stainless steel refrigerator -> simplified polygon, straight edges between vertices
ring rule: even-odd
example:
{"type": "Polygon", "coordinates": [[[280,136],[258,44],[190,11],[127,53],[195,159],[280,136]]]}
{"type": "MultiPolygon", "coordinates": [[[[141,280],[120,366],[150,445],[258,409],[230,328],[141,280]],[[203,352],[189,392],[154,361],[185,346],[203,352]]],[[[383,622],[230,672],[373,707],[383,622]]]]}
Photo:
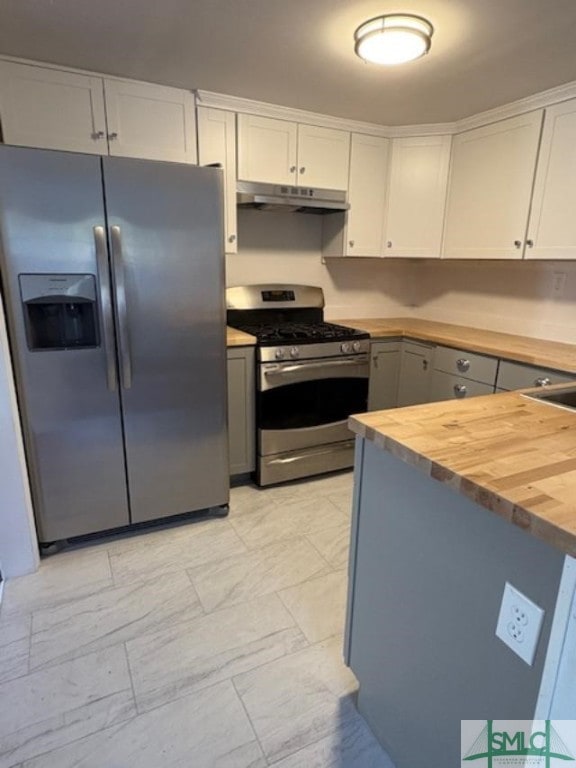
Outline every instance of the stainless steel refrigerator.
{"type": "Polygon", "coordinates": [[[40,542],[48,542],[213,507],[224,513],[229,497],[226,409],[226,365],[221,170],[183,165],[0,146],[0,204],[1,272],[33,498],[40,542]]]}

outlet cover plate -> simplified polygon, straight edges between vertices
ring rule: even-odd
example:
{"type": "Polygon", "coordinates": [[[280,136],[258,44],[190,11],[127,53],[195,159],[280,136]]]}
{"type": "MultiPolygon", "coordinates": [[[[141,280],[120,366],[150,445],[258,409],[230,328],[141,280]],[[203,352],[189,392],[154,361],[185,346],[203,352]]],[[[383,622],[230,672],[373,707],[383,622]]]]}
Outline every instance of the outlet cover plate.
{"type": "Polygon", "coordinates": [[[506,581],[497,624],[496,636],[500,639],[528,664],[532,666],[539,638],[545,611],[537,605],[506,581]]]}

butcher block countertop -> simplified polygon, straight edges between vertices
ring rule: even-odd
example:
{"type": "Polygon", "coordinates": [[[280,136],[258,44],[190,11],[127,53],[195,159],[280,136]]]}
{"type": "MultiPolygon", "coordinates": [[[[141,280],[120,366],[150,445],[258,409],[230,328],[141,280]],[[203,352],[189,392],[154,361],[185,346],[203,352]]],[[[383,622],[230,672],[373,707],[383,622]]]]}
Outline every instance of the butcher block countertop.
{"type": "Polygon", "coordinates": [[[248,346],[254,346],[256,343],[256,338],[253,336],[237,329],[227,326],[227,347],[248,346]]]}
{"type": "Polygon", "coordinates": [[[490,355],[538,366],[576,374],[576,344],[556,342],[456,325],[418,319],[402,318],[362,319],[337,319],[332,322],[369,332],[372,338],[404,337],[490,355]]]}
{"type": "MultiPolygon", "coordinates": [[[[465,496],[567,554],[576,557],[576,412],[530,399],[517,392],[485,396],[369,413],[350,417],[349,426],[356,433],[438,481],[448,485],[465,496]]],[[[566,385],[553,388],[566,389],[566,385]]]]}

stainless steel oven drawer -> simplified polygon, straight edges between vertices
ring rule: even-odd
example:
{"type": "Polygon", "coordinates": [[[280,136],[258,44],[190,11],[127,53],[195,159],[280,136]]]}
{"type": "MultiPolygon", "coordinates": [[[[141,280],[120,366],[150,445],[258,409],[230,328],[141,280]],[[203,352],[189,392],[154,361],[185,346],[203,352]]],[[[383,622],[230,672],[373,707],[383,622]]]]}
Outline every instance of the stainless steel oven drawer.
{"type": "Polygon", "coordinates": [[[264,455],[274,454],[349,440],[354,436],[348,428],[346,420],[324,425],[295,429],[259,430],[259,454],[264,455]]]}
{"type": "Polygon", "coordinates": [[[263,486],[352,467],[354,462],[354,438],[346,441],[314,448],[308,448],[301,450],[282,453],[271,456],[261,457],[259,461],[259,484],[263,486]]]}

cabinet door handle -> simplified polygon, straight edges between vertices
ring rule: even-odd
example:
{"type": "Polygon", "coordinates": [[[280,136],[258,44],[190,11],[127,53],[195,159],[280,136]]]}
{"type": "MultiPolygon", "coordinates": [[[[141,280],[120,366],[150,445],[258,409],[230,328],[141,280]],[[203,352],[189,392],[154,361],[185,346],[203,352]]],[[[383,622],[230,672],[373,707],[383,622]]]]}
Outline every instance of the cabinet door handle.
{"type": "Polygon", "coordinates": [[[375,354],[372,358],[374,366],[374,367],[378,367],[378,356],[376,355],[375,354]]]}
{"type": "Polygon", "coordinates": [[[97,131],[96,131],[91,134],[92,138],[92,139],[96,140],[103,139],[105,136],[105,132],[101,130],[97,131]]]}
{"type": "Polygon", "coordinates": [[[453,389],[456,397],[465,397],[467,393],[467,389],[466,385],[460,384],[456,384],[453,389]]]}
{"type": "Polygon", "coordinates": [[[467,359],[461,358],[456,361],[456,363],[457,367],[460,372],[467,372],[470,368],[470,361],[467,359]]]}
{"type": "Polygon", "coordinates": [[[527,241],[526,239],[526,245],[528,248],[532,248],[534,246],[534,242],[532,239],[528,239],[527,241]]]}
{"type": "Polygon", "coordinates": [[[425,372],[428,368],[428,361],[425,359],[423,359],[422,362],[422,367],[425,372]]]}
{"type": "Polygon", "coordinates": [[[514,246],[518,249],[520,249],[522,245],[522,242],[519,240],[515,240],[514,242],[514,246]]]}
{"type": "Polygon", "coordinates": [[[354,247],[355,242],[354,240],[350,240],[349,242],[349,246],[352,247],[354,247]]]}
{"type": "Polygon", "coordinates": [[[108,139],[111,140],[116,140],[118,137],[118,133],[116,132],[112,132],[108,134],[108,139]]]}
{"type": "Polygon", "coordinates": [[[294,165],[290,166],[289,171],[291,173],[295,173],[296,171],[296,167],[297,166],[294,165]]]}
{"type": "Polygon", "coordinates": [[[235,234],[231,234],[228,239],[229,242],[232,243],[236,241],[236,236],[235,234]]]}
{"type": "Polygon", "coordinates": [[[537,377],[534,382],[534,386],[539,387],[544,387],[548,386],[552,383],[550,378],[548,377],[537,377]]]}
{"type": "Polygon", "coordinates": [[[306,167],[300,167],[299,172],[300,174],[304,174],[306,170],[306,167]]]}
{"type": "Polygon", "coordinates": [[[392,247],[392,241],[388,240],[386,244],[387,249],[392,247]]]}

